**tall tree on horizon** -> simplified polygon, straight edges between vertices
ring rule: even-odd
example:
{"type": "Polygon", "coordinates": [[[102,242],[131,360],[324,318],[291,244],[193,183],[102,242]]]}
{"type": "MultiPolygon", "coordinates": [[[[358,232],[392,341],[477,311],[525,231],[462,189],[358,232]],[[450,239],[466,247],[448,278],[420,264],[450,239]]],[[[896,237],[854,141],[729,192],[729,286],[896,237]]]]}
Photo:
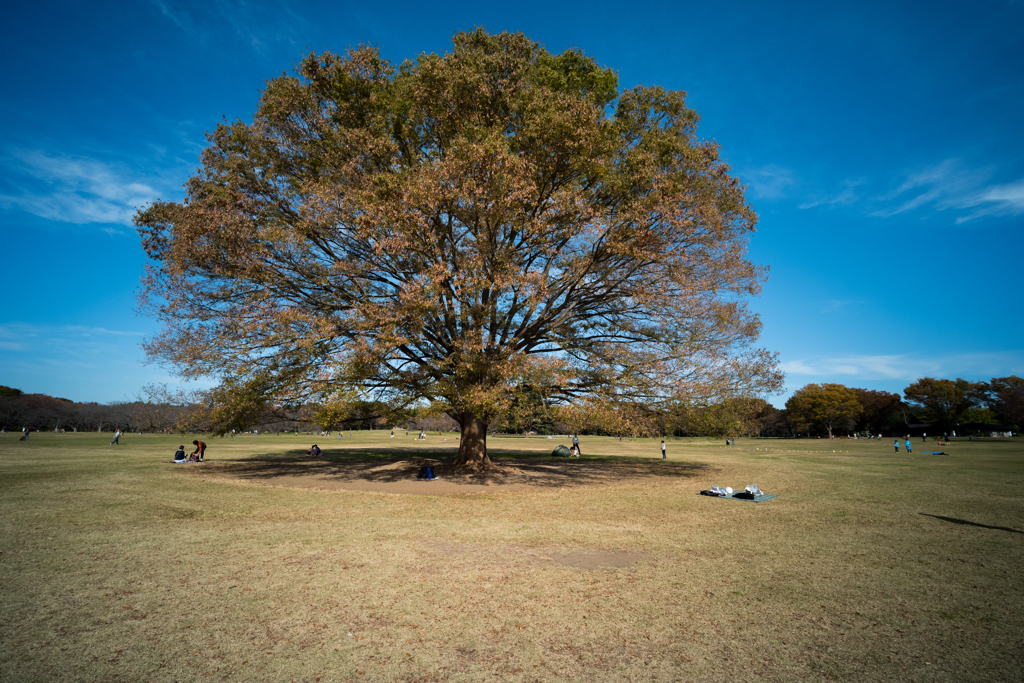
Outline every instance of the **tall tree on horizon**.
{"type": "Polygon", "coordinates": [[[851,388],[857,394],[857,398],[863,409],[858,422],[865,429],[871,431],[880,430],[891,422],[893,417],[904,407],[900,394],[857,388],[851,388]]]}
{"type": "Polygon", "coordinates": [[[1024,378],[1016,376],[993,378],[988,384],[990,392],[989,403],[996,417],[1001,423],[1019,427],[1024,426],[1024,378]]]}
{"type": "Polygon", "coordinates": [[[143,307],[161,319],[164,331],[145,346],[151,357],[177,368],[185,377],[218,377],[219,432],[240,427],[264,406],[372,398],[400,406],[432,401],[459,423],[461,432],[458,465],[486,469],[486,428],[527,386],[555,405],[580,399],[658,403],[773,392],[782,384],[775,354],[754,347],[761,325],[743,299],[758,292],[767,272],[746,260],[746,244],[757,219],[715,144],[696,138],[697,114],[685,106],[683,92],[640,86],[619,93],[615,73],[574,49],[555,56],[520,33],[491,35],[480,29],[455,35],[452,53],[424,55],[395,67],[369,47],[344,54],[309,54],[295,73],[268,82],[253,121],[218,125],[182,203],[157,202],[137,215],[136,223],[152,265],[144,282],[143,307]]]}
{"type": "Polygon", "coordinates": [[[983,382],[972,382],[959,378],[954,380],[926,377],[918,380],[904,389],[905,400],[910,406],[922,409],[922,418],[940,423],[947,427],[954,427],[960,420],[966,411],[987,401],[989,392],[989,386],[983,382]]]}
{"type": "Polygon", "coordinates": [[[802,425],[806,428],[817,426],[825,429],[831,439],[835,430],[853,427],[854,422],[863,410],[856,391],[841,384],[827,383],[821,385],[809,384],[796,391],[786,402],[787,417],[792,425],[802,425]]]}

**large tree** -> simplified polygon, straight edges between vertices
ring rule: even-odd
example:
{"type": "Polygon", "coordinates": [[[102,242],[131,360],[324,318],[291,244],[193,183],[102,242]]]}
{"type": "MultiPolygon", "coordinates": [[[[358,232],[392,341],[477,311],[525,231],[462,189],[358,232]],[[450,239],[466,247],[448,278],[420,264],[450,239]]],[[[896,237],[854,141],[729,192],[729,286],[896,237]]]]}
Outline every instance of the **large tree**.
{"type": "Polygon", "coordinates": [[[858,428],[876,432],[889,425],[903,406],[900,394],[857,388],[852,388],[863,410],[857,423],[858,428]]]}
{"type": "Polygon", "coordinates": [[[863,409],[854,390],[843,385],[827,383],[821,385],[809,384],[798,390],[787,400],[786,407],[787,416],[791,424],[805,428],[816,426],[826,429],[831,439],[834,430],[851,427],[863,409]]]}
{"type": "Polygon", "coordinates": [[[1003,424],[1021,427],[1024,423],[1024,379],[1017,376],[994,378],[988,385],[990,392],[989,403],[998,420],[1003,424]]]}
{"type": "Polygon", "coordinates": [[[486,468],[486,426],[528,386],[554,404],[583,397],[654,402],[776,390],[781,380],[774,355],[752,347],[761,326],[742,299],[758,293],[765,273],[744,258],[756,217],[714,143],[696,138],[697,114],[685,106],[683,92],[641,86],[618,93],[615,73],[574,49],[555,56],[522,35],[457,33],[451,54],[425,54],[395,67],[370,48],[309,55],[293,74],[269,82],[252,123],[219,124],[181,203],[156,202],[135,218],[151,264],[142,302],[161,318],[165,330],[146,345],[151,357],[175,366],[187,377],[219,376],[220,430],[238,427],[267,404],[329,403],[356,395],[407,405],[423,400],[440,404],[462,427],[458,464],[486,468]]]}
{"type": "Polygon", "coordinates": [[[972,382],[959,378],[954,380],[926,377],[918,380],[904,389],[904,396],[908,404],[920,410],[922,419],[940,423],[947,427],[955,427],[966,411],[987,401],[990,387],[984,382],[972,382]]]}

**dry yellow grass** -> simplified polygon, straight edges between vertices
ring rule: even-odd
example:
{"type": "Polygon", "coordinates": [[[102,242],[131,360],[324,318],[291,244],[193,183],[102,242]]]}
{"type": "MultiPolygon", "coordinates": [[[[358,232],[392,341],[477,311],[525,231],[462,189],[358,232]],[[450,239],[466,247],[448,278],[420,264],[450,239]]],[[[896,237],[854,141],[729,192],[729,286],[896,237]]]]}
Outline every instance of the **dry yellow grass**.
{"type": "MultiPolygon", "coordinates": [[[[0,434],[0,679],[7,681],[117,680],[338,681],[501,681],[872,680],[1020,680],[1024,634],[1020,569],[1024,553],[1024,451],[1019,440],[960,443],[941,448],[954,456],[893,455],[891,442],[739,441],[734,448],[710,441],[669,441],[670,469],[662,469],[657,441],[582,438],[584,454],[636,458],[586,461],[587,467],[625,467],[632,477],[605,485],[508,490],[496,485],[471,496],[415,496],[366,491],[301,489],[225,479],[220,464],[229,459],[273,467],[318,441],[338,469],[362,460],[442,455],[455,444],[433,437],[425,444],[363,431],[338,440],[285,436],[210,439],[210,467],[163,465],[182,438],[126,435],[120,447],[108,446],[109,435],[39,435],[26,444],[0,434]],[[742,486],[751,482],[781,497],[758,505],[694,495],[712,484],[742,486]],[[646,463],[655,475],[637,480],[646,463]]],[[[529,461],[548,452],[558,440],[495,438],[492,453],[529,461]]]]}

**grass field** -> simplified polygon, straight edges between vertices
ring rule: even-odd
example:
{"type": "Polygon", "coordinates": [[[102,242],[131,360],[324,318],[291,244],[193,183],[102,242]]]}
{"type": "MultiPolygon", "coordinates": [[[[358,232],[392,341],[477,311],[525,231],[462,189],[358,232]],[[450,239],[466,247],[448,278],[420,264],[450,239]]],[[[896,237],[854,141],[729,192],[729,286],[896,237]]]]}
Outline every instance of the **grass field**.
{"type": "MultiPolygon", "coordinates": [[[[300,461],[310,436],[209,438],[208,464],[164,465],[176,446],[193,438],[127,435],[114,447],[109,434],[37,435],[20,444],[17,434],[1,434],[0,450],[0,681],[544,681],[831,680],[1008,681],[1024,677],[1024,439],[984,440],[928,448],[917,439],[913,456],[893,454],[892,442],[739,440],[727,449],[720,441],[669,441],[670,467],[662,467],[657,440],[581,439],[587,467],[631,474],[603,486],[476,487],[470,496],[427,496],[275,486],[270,474],[258,484],[227,477],[224,463],[254,467],[300,461]],[[752,482],[779,498],[759,504],[695,496],[713,484],[741,487],[752,482]],[[920,453],[944,449],[951,457],[920,453]]],[[[437,437],[423,445],[380,432],[358,432],[322,445],[333,471],[454,448],[437,437]]],[[[492,438],[491,457],[541,460],[559,440],[492,438]]]]}

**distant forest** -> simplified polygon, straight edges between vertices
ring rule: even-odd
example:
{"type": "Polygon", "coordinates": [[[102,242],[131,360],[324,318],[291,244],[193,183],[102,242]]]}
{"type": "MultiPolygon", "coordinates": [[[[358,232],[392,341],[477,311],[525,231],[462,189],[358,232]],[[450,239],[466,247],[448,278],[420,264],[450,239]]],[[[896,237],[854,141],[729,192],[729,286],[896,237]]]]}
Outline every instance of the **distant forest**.
{"type": "MultiPolygon", "coordinates": [[[[737,397],[706,405],[676,405],[655,410],[642,405],[624,403],[612,414],[593,414],[574,406],[550,405],[539,391],[526,392],[514,410],[492,421],[490,432],[517,434],[563,434],[574,433],[619,436],[759,436],[772,437],[852,435],[899,435],[930,428],[934,432],[982,433],[1016,430],[1024,426],[1024,379],[1012,375],[985,382],[923,378],[906,387],[903,395],[831,384],[809,384],[793,393],[782,410],[761,398],[737,397]]],[[[164,388],[146,388],[138,400],[112,403],[80,402],[0,385],[0,426],[6,431],[47,431],[58,432],[103,431],[221,433],[230,431],[217,421],[217,407],[204,400],[204,395],[173,395],[164,388]]],[[[397,409],[378,402],[354,401],[340,409],[315,405],[289,406],[260,406],[237,431],[315,431],[398,428],[458,432],[458,424],[445,414],[424,405],[397,409]]]]}

